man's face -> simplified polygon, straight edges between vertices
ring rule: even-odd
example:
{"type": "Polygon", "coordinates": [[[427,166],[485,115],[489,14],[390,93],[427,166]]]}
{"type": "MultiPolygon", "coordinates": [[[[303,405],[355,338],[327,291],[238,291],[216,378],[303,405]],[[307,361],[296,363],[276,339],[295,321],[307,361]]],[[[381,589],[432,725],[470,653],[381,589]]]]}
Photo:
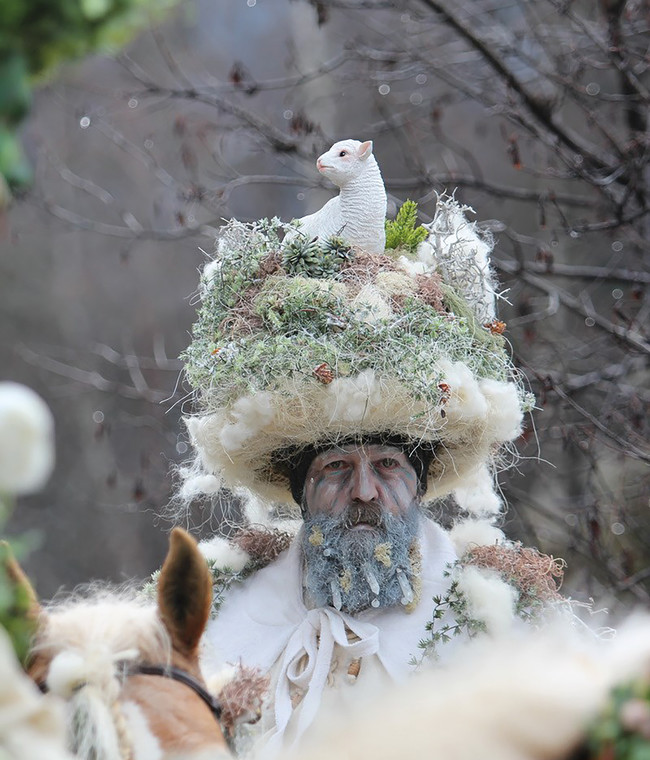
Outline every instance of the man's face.
{"type": "Polygon", "coordinates": [[[333,448],[316,456],[307,473],[304,492],[305,519],[302,546],[306,572],[305,583],[310,603],[316,606],[332,606],[354,614],[368,608],[410,604],[413,600],[413,559],[419,527],[418,479],[415,470],[401,450],[391,446],[372,444],[333,448]]]}
{"type": "MultiPolygon", "coordinates": [[[[316,456],[307,473],[304,492],[304,500],[310,515],[325,514],[336,516],[354,505],[375,505],[395,516],[404,515],[417,499],[418,491],[418,477],[403,451],[393,446],[374,444],[364,446],[359,444],[332,448],[316,456]]],[[[359,523],[356,529],[363,529],[365,524],[359,523]]]]}

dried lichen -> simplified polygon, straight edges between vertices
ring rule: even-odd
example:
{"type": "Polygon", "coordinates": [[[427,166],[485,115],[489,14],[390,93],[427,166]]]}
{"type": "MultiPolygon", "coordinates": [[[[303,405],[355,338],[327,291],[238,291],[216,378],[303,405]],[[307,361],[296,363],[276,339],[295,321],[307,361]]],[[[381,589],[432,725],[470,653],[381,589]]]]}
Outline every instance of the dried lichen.
{"type": "Polygon", "coordinates": [[[240,665],[234,678],[229,681],[217,695],[222,709],[220,724],[226,735],[231,738],[237,725],[244,722],[253,723],[260,719],[263,701],[269,687],[269,677],[264,675],[257,669],[240,665]]]}
{"type": "Polygon", "coordinates": [[[419,541],[414,540],[409,549],[410,573],[411,583],[413,591],[413,599],[405,608],[406,612],[412,612],[416,607],[420,600],[422,592],[422,558],[419,541]]]}
{"type": "Polygon", "coordinates": [[[247,553],[256,567],[265,566],[273,561],[284,551],[288,548],[293,538],[291,534],[277,529],[257,527],[240,528],[232,537],[232,542],[238,547],[247,553]]]}
{"type": "Polygon", "coordinates": [[[309,543],[314,546],[319,546],[323,544],[324,538],[323,534],[319,526],[315,525],[312,528],[309,538],[309,543]]]}
{"type": "Polygon", "coordinates": [[[563,577],[565,561],[543,554],[533,548],[526,548],[519,544],[509,546],[493,545],[477,546],[469,549],[463,560],[466,564],[497,571],[505,581],[515,586],[520,593],[520,605],[532,604],[541,601],[558,601],[563,598],[559,592],[563,577]]]}
{"type": "Polygon", "coordinates": [[[392,546],[388,541],[383,543],[377,544],[374,550],[374,558],[386,567],[390,567],[392,563],[392,557],[391,559],[392,550],[392,546]]]}
{"type": "Polygon", "coordinates": [[[346,569],[339,575],[339,581],[341,588],[345,593],[349,593],[352,587],[352,577],[350,569],[346,569]]]}

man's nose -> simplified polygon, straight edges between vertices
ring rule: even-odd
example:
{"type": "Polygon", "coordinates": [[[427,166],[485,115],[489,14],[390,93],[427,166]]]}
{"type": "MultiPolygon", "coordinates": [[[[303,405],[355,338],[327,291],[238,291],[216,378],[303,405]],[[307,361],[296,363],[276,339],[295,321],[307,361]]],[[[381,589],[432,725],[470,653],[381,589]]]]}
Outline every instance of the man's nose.
{"type": "Polygon", "coordinates": [[[378,499],[379,495],[377,480],[375,472],[369,463],[364,462],[355,467],[352,476],[350,497],[355,501],[364,502],[368,503],[378,499]]]}

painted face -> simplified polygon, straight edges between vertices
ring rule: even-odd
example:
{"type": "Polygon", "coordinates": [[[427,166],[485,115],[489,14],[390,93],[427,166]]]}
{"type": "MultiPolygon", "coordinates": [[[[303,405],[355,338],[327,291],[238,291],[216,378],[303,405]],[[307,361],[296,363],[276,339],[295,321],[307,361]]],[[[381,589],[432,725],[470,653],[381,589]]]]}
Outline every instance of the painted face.
{"type": "MultiPolygon", "coordinates": [[[[364,446],[359,444],[342,447],[334,447],[316,456],[312,462],[306,476],[304,496],[308,512],[312,515],[327,514],[334,516],[339,515],[349,507],[360,507],[362,515],[364,505],[378,507],[395,516],[404,515],[417,499],[418,491],[417,473],[402,450],[389,445],[373,444],[364,446]]],[[[360,529],[367,527],[361,520],[353,528],[360,529]]]]}

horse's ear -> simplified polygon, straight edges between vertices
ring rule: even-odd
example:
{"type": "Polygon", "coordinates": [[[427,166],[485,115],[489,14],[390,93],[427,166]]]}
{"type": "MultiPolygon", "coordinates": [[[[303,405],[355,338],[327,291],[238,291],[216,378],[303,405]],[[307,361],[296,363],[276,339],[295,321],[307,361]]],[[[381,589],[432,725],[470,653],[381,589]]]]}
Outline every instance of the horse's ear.
{"type": "Polygon", "coordinates": [[[170,547],[161,571],[158,583],[158,603],[159,613],[171,637],[175,649],[186,654],[193,654],[197,647],[209,617],[212,595],[212,587],[211,576],[205,560],[200,552],[194,539],[186,532],[179,528],[175,528],[170,535],[170,547]]]}
{"type": "Polygon", "coordinates": [[[21,590],[23,597],[26,601],[26,617],[35,623],[41,614],[42,610],[36,593],[30,581],[19,564],[14,555],[8,542],[3,539],[0,543],[0,553],[7,575],[17,589],[21,590]]]}

